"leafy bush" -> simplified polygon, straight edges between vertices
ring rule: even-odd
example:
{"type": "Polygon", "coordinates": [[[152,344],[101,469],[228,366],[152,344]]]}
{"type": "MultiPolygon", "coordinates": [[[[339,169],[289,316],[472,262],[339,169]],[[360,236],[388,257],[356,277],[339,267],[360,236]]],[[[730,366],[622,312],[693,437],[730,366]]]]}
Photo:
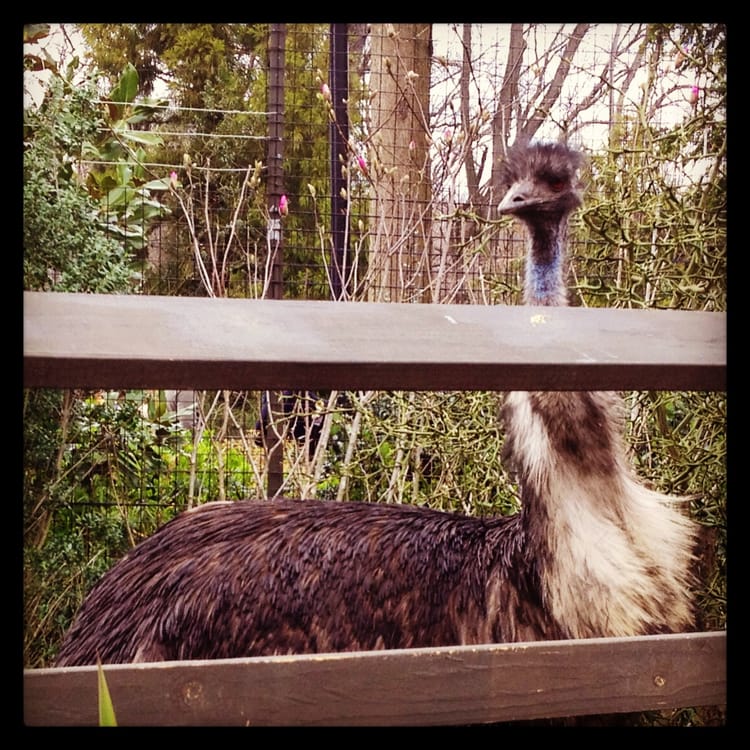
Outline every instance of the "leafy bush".
{"type": "Polygon", "coordinates": [[[93,103],[96,93],[91,84],[68,90],[64,81],[53,78],[44,100],[38,109],[26,109],[24,115],[24,139],[23,248],[24,288],[30,290],[48,290],[72,292],[110,292],[125,291],[130,287],[132,276],[129,260],[121,243],[109,236],[101,224],[98,205],[81,184],[74,169],[74,156],[82,141],[95,135],[99,122],[93,103]]]}

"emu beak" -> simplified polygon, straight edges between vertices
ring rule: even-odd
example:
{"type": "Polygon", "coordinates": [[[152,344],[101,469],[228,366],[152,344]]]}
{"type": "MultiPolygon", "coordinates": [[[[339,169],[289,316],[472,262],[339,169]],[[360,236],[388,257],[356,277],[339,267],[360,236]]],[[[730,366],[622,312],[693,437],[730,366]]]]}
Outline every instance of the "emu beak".
{"type": "Polygon", "coordinates": [[[511,214],[534,205],[540,203],[540,199],[535,196],[535,185],[529,180],[523,180],[513,184],[509,189],[498,206],[498,212],[501,214],[511,214]]]}

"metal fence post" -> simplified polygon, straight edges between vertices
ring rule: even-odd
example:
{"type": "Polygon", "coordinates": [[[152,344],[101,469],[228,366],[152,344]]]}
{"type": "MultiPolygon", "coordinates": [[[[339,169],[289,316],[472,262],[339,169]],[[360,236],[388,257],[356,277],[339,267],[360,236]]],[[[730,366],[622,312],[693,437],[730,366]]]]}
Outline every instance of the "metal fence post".
{"type": "MultiPolygon", "coordinates": [[[[271,24],[268,52],[268,88],[267,101],[268,123],[267,162],[267,205],[269,217],[267,231],[268,251],[271,255],[269,266],[270,277],[268,291],[271,299],[281,299],[283,295],[283,244],[282,215],[280,205],[284,191],[283,159],[284,99],[284,81],[286,24],[271,24]]],[[[269,395],[269,417],[264,436],[268,464],[267,493],[272,498],[277,494],[283,482],[283,441],[275,427],[275,419],[280,413],[279,393],[271,391],[269,395]]]]}
{"type": "Polygon", "coordinates": [[[347,182],[342,173],[341,155],[347,162],[348,156],[349,127],[347,106],[348,96],[348,26],[344,23],[333,23],[330,28],[330,85],[333,111],[335,119],[329,124],[331,183],[331,220],[333,245],[332,270],[332,295],[335,300],[343,299],[347,289],[348,259],[348,238],[347,225],[349,214],[349,196],[346,192],[347,182]]]}

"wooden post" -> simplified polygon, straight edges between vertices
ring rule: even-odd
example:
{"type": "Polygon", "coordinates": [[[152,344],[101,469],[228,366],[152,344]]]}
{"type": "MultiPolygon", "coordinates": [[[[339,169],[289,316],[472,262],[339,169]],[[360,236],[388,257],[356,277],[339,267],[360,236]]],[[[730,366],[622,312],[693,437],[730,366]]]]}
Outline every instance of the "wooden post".
{"type": "Polygon", "coordinates": [[[370,255],[368,299],[374,302],[430,302],[429,282],[430,214],[431,191],[428,112],[431,50],[431,24],[373,24],[371,57],[372,117],[373,138],[370,171],[375,184],[371,224],[372,240],[370,255]]]}

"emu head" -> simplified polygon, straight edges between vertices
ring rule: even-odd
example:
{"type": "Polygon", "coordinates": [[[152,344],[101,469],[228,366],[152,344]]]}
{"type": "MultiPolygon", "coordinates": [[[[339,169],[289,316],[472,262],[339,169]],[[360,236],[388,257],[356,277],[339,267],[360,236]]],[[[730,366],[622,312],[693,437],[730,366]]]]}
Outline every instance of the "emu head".
{"type": "Polygon", "coordinates": [[[510,149],[502,167],[501,179],[508,189],[498,207],[499,213],[515,215],[533,229],[542,224],[561,221],[581,203],[577,174],[582,162],[582,155],[561,143],[519,143],[510,149]]]}

